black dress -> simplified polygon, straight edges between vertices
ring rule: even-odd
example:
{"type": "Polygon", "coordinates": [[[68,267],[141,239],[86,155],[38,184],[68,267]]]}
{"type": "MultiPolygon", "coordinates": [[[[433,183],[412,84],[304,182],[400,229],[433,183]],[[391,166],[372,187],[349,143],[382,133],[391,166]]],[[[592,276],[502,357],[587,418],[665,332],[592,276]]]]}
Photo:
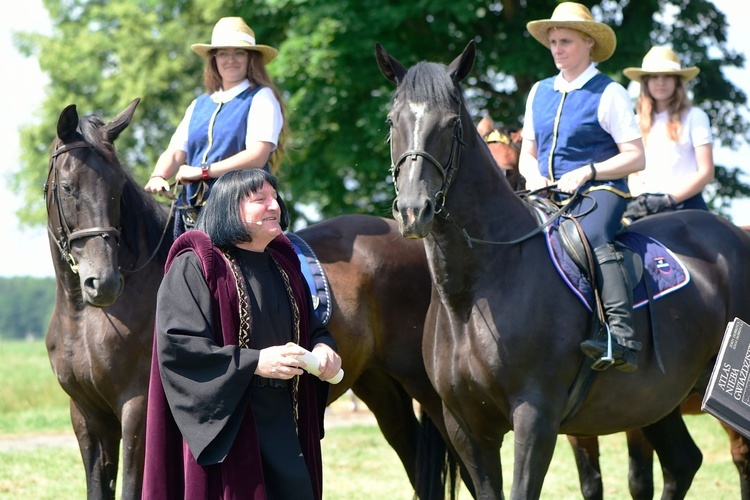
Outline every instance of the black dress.
{"type": "MultiPolygon", "coordinates": [[[[293,341],[292,309],[282,277],[270,254],[233,249],[246,282],[251,310],[250,349],[241,349],[237,346],[216,346],[211,322],[212,296],[203,277],[199,259],[193,252],[186,252],[175,259],[159,290],[157,318],[157,345],[163,383],[169,405],[182,434],[194,454],[201,449],[196,459],[203,466],[219,463],[226,457],[250,398],[257,426],[267,498],[276,500],[313,498],[312,487],[297,436],[289,381],[263,378],[253,374],[257,367],[260,349],[293,341]]],[[[323,342],[335,348],[332,336],[311,312],[311,346],[323,342]]]]}

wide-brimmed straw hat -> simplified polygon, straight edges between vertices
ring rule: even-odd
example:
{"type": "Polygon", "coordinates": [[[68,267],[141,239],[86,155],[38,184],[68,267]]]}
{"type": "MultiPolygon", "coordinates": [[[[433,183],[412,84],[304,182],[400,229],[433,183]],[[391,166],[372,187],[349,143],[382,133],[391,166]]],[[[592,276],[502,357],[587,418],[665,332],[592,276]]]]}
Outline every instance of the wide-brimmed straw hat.
{"type": "Polygon", "coordinates": [[[643,76],[655,75],[659,74],[664,75],[673,75],[680,76],[683,82],[687,82],[699,75],[700,69],[694,66],[686,68],[681,68],[681,63],[677,55],[671,48],[660,46],[655,46],[650,49],[648,53],[644,56],[642,63],[642,68],[630,67],[623,70],[624,75],[632,80],[640,82],[643,76]]]}
{"type": "Polygon", "coordinates": [[[576,30],[590,36],[595,42],[590,53],[591,61],[600,62],[610,58],[616,47],[616,36],[613,29],[605,23],[595,21],[589,9],[581,4],[573,2],[563,2],[556,7],[550,19],[527,22],[527,29],[532,36],[546,47],[549,48],[548,30],[552,28],[564,28],[576,30]]]}
{"type": "Polygon", "coordinates": [[[204,57],[210,57],[211,50],[222,48],[239,48],[247,50],[260,52],[262,54],[264,63],[269,63],[275,58],[278,52],[275,48],[269,46],[256,44],[255,34],[242,18],[238,17],[226,17],[220,19],[216,24],[213,30],[210,44],[192,44],[191,49],[196,53],[204,57]]]}

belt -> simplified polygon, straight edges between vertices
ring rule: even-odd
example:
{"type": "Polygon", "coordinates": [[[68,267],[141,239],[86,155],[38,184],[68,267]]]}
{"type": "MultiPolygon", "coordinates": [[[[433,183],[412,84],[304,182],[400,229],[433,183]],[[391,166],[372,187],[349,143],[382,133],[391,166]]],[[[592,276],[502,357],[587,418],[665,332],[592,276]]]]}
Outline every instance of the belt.
{"type": "Polygon", "coordinates": [[[281,388],[285,388],[289,387],[289,381],[280,379],[271,378],[267,378],[259,376],[253,376],[253,385],[256,387],[266,387],[281,388]]]}

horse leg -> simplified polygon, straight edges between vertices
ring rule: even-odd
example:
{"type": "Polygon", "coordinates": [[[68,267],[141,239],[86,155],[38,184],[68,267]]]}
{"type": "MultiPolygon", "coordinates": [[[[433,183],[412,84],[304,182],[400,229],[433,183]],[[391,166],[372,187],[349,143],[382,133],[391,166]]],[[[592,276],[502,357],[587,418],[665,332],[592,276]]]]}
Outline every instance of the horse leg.
{"type": "Polygon", "coordinates": [[[603,497],[603,486],[599,458],[599,453],[598,438],[594,437],[580,437],[568,435],[567,438],[572,448],[577,467],[582,495],[587,500],[601,500],[603,497]]]}
{"type": "Polygon", "coordinates": [[[741,495],[742,500],[750,500],[750,440],[722,422],[719,422],[728,434],[730,442],[730,448],[733,461],[738,471],[740,477],[741,495]]]}
{"type": "Polygon", "coordinates": [[[87,500],[114,500],[116,491],[116,484],[119,456],[120,435],[118,422],[110,417],[99,417],[86,414],[71,398],[71,418],[86,472],[87,490],[87,500]],[[112,429],[118,429],[114,433],[112,429]]]}
{"type": "Polygon", "coordinates": [[[523,403],[517,407],[513,413],[515,443],[514,444],[514,461],[513,484],[511,494],[511,500],[536,499],[540,498],[544,478],[550,465],[556,444],[558,429],[552,424],[553,420],[543,413],[539,407],[535,407],[528,403],[523,403]]]}
{"type": "MultiPolygon", "coordinates": [[[[742,500],[750,500],[750,440],[722,422],[717,420],[720,425],[725,429],[730,441],[730,450],[733,461],[738,471],[740,480],[741,496],[742,500]]],[[[705,413],[701,410],[703,396],[701,393],[692,393],[681,405],[682,414],[701,415],[705,413]]]]}
{"type": "Polygon", "coordinates": [[[146,396],[131,399],[124,405],[122,413],[122,477],[121,500],[137,500],[141,498],[142,490],[145,450],[146,396]]]}
{"type": "Polygon", "coordinates": [[[636,500],[645,499],[651,500],[654,495],[653,460],[653,448],[640,429],[633,429],[626,432],[628,445],[629,459],[629,475],[628,480],[631,497],[636,500]]]}
{"type": "Polygon", "coordinates": [[[412,485],[417,488],[417,476],[416,472],[419,426],[419,422],[414,411],[412,398],[395,379],[379,369],[369,369],[362,374],[352,386],[353,391],[367,406],[373,413],[386,440],[395,451],[402,463],[412,485]]]}
{"type": "Polygon", "coordinates": [[[694,477],[702,462],[702,454],[691,437],[681,415],[680,408],[676,407],[670,414],[655,423],[643,428],[643,433],[655,450],[661,463],[664,477],[664,487],[662,498],[667,499],[681,499],[685,497],[694,477]]]}
{"type": "MultiPolygon", "coordinates": [[[[505,432],[501,433],[497,441],[489,438],[479,441],[472,439],[449,411],[444,406],[443,415],[446,431],[455,450],[465,467],[461,470],[469,475],[473,488],[470,489],[474,498],[480,498],[484,500],[500,499],[504,498],[503,491],[503,477],[499,451],[502,443],[505,432]]],[[[462,476],[466,482],[465,475],[462,476]]]]}

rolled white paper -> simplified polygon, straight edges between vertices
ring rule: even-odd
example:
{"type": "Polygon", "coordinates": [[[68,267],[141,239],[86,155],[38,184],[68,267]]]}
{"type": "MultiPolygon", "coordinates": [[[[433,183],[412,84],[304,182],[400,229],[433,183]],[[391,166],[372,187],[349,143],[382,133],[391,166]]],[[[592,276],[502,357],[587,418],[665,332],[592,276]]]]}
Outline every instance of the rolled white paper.
{"type": "MultiPolygon", "coordinates": [[[[306,365],[303,369],[309,373],[316,376],[320,376],[320,362],[318,358],[312,353],[310,351],[306,351],[305,354],[298,356],[298,358],[306,363],[306,365]]],[[[325,381],[334,384],[338,384],[343,379],[344,373],[343,369],[340,369],[336,375],[330,379],[325,381]]]]}

